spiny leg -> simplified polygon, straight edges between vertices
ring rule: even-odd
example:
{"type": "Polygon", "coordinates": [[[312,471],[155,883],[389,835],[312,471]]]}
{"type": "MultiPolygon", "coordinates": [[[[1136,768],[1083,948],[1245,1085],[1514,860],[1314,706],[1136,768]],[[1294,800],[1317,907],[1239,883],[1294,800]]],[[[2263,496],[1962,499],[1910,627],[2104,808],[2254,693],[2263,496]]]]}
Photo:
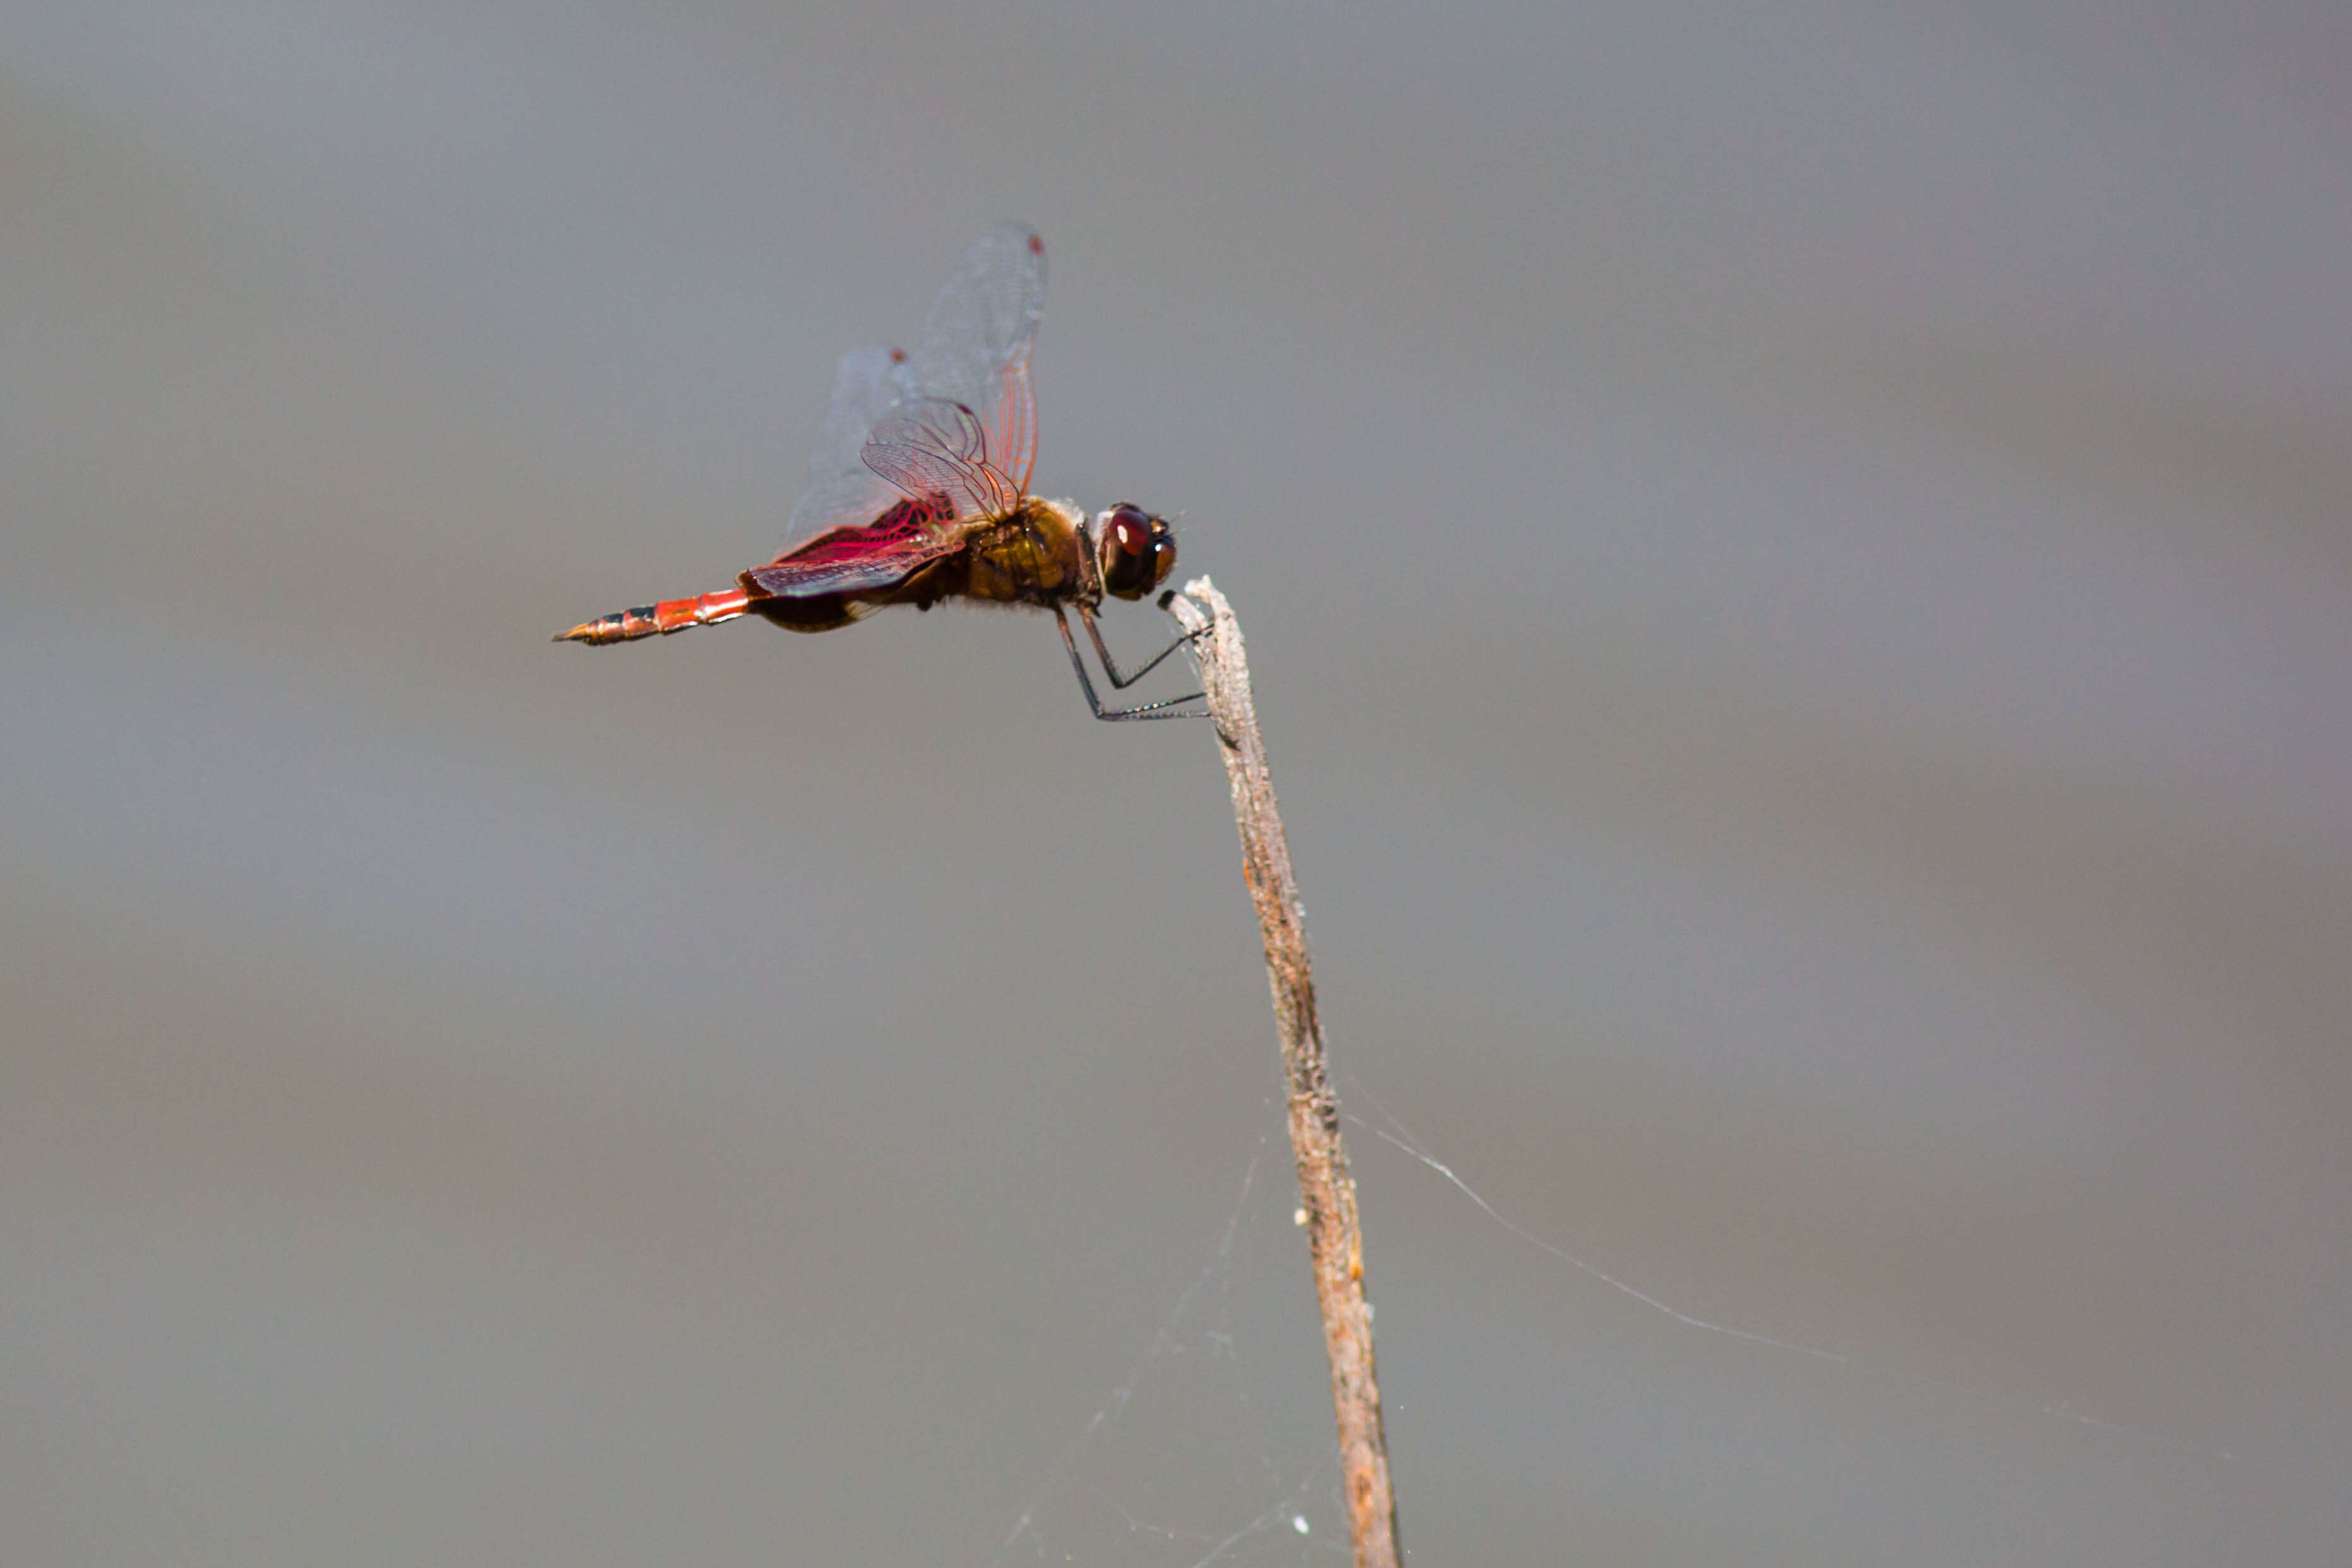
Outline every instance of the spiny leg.
{"type": "Polygon", "coordinates": [[[1169,656],[1197,638],[1201,632],[1185,632],[1132,673],[1122,674],[1101,633],[1092,608],[1081,603],[1076,606],[1077,612],[1101,661],[1107,676],[1115,689],[1125,689],[1148,674],[1169,656]]]}
{"type": "MultiPolygon", "coordinates": [[[[1096,718],[1109,721],[1208,716],[1198,711],[1177,711],[1182,705],[1198,699],[1204,694],[1197,693],[1184,696],[1124,709],[1107,709],[1101,705],[1060,605],[1053,605],[1057,627],[1085,695],[1096,718]]],[[[1092,617],[1081,609],[1081,614],[1092,631],[1092,617]]],[[[1152,662],[1153,665],[1166,656],[1165,652],[1152,662]]],[[[1099,651],[1101,639],[1095,637],[1099,651]]],[[[1179,639],[1179,645],[1189,639],[1179,639]]]]}

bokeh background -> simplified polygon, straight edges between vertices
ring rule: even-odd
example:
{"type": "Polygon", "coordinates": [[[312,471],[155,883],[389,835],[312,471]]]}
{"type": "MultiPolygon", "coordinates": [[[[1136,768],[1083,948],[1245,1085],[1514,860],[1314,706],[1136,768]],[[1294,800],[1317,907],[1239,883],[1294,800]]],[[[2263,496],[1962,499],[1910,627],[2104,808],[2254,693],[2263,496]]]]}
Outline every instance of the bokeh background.
{"type": "MultiPolygon", "coordinates": [[[[841,351],[911,335],[970,235],[999,215],[1038,225],[1055,267],[1037,359],[1043,491],[1161,508],[1243,614],[1308,911],[1360,1179],[1404,1538],[1416,1563],[2336,1564],[2352,1522],[2352,24],[2326,5],[2000,4],[792,6],[75,1],[0,13],[0,1554],[21,1563],[1342,1563],[1324,1368],[1282,1140],[1272,1030],[1215,748],[1202,727],[1093,724],[1043,621],[909,612],[817,639],[747,625],[604,653],[546,643],[579,618],[724,583],[778,545],[841,351]],[[1631,1299],[1561,1252],[1703,1320],[1803,1348],[1712,1333],[1631,1299]],[[1445,1162],[1504,1225],[1404,1150],[1445,1162]]],[[[1158,645],[1147,608],[1112,617],[1122,646],[1158,645]]]]}

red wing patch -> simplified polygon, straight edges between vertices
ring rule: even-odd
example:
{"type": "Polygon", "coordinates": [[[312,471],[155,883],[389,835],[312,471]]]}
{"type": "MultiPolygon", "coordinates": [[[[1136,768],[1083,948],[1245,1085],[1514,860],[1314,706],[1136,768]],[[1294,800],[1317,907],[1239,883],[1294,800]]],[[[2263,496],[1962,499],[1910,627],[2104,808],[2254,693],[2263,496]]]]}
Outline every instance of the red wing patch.
{"type": "Polygon", "coordinates": [[[946,494],[935,493],[902,500],[869,525],[840,527],[814,536],[770,563],[741,574],[744,584],[768,596],[799,598],[874,591],[896,585],[922,567],[961,548],[964,539],[955,528],[956,507],[946,494]]]}

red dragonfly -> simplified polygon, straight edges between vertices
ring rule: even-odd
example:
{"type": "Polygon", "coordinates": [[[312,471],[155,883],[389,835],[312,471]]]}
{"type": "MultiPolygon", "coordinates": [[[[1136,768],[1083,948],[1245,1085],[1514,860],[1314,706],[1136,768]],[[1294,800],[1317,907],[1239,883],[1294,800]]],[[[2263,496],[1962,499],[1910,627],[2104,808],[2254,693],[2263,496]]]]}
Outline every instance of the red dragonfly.
{"type": "Polygon", "coordinates": [[[1105,721],[1185,716],[1198,695],[1125,708],[1104,707],[1071,633],[1066,611],[1076,611],[1115,691],[1126,689],[1185,643],[1182,637],[1131,673],[1119,670],[1095,621],[1104,596],[1136,601],[1169,577],[1177,550],[1166,521],[1124,501],[1091,519],[1076,504],[1028,495],[1037,431],[1028,361],[1041,311],[1046,267],[1042,239],[1019,224],[987,228],[961,259],[927,319],[921,350],[859,349],[845,356],[813,465],[813,481],[792,514],[793,543],[770,563],[741,572],[734,588],[618,612],[578,625],[555,639],[603,645],[756,615],[794,632],[832,631],[895,603],[926,609],[948,598],[1051,612],[1092,711],[1105,721]]]}

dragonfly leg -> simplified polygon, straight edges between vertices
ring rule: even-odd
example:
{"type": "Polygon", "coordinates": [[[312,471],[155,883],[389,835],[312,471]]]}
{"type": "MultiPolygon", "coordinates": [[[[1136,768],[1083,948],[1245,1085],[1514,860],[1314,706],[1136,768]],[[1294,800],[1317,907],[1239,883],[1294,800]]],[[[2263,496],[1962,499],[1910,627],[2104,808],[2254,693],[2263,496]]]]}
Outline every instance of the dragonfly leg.
{"type": "MultiPolygon", "coordinates": [[[[1105,721],[1135,720],[1207,716],[1197,710],[1181,711],[1181,705],[1198,700],[1202,694],[1197,693],[1177,698],[1126,708],[1106,709],[1100,702],[1061,606],[1053,605],[1057,627],[1085,695],[1095,716],[1105,721]]],[[[1080,610],[1090,632],[1095,631],[1092,616],[1080,610]]],[[[1117,685],[1130,684],[1135,675],[1126,681],[1118,681],[1112,675],[1117,685]]],[[[1098,652],[1102,648],[1098,632],[1094,637],[1098,652]]],[[[1151,662],[1153,665],[1166,656],[1166,652],[1151,662]]],[[[1108,674],[1110,668],[1107,653],[1104,656],[1108,674]]]]}
{"type": "Polygon", "coordinates": [[[1123,689],[1134,684],[1149,674],[1168,657],[1206,632],[1187,632],[1131,673],[1122,674],[1101,633],[1092,609],[1082,603],[1076,606],[1077,612],[1100,659],[1106,674],[1115,689],[1123,689]]]}

